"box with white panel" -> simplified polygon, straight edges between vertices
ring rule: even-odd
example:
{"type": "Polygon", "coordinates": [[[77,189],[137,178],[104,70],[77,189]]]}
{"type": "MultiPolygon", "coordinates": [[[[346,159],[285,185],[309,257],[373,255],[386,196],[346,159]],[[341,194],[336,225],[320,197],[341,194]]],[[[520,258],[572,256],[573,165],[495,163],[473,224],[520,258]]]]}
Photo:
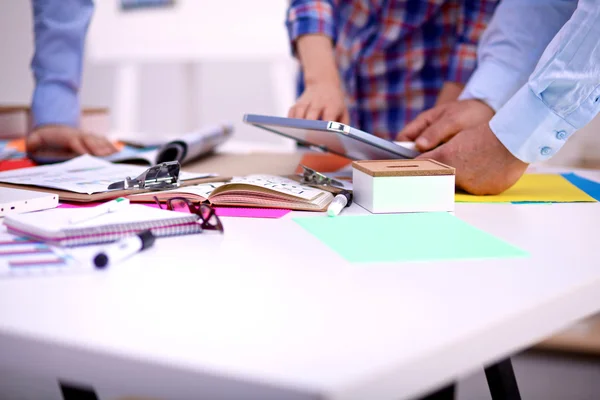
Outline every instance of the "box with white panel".
{"type": "Polygon", "coordinates": [[[450,212],[454,211],[455,182],[455,169],[433,160],[369,160],[353,162],[353,201],[364,208],[373,213],[431,212],[446,211],[450,212]]]}
{"type": "Polygon", "coordinates": [[[13,214],[17,214],[53,208],[58,206],[59,197],[57,194],[44,192],[21,189],[4,187],[0,187],[0,217],[2,217],[13,214]]]}

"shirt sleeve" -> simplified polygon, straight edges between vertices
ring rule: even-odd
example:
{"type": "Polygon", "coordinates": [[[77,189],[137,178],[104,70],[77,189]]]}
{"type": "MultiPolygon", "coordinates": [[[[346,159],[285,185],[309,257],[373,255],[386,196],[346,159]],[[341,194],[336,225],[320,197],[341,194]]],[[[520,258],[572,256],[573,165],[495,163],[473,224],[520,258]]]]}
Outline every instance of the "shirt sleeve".
{"type": "Polygon", "coordinates": [[[458,39],[450,58],[447,80],[453,82],[457,82],[465,84],[475,69],[477,62],[477,45],[481,36],[490,20],[496,7],[497,0],[466,0],[463,5],[463,12],[459,22],[457,31],[458,39]]]}
{"type": "Polygon", "coordinates": [[[334,11],[334,7],[331,0],[292,0],[287,13],[286,25],[293,55],[296,55],[295,42],[300,36],[308,34],[323,34],[331,38],[335,44],[337,39],[335,26],[334,11]]]}
{"type": "Polygon", "coordinates": [[[572,134],[589,123],[600,111],[600,9],[594,0],[579,0],[577,8],[570,19],[554,37],[544,52],[530,78],[495,116],[490,122],[491,129],[512,154],[523,161],[529,163],[546,160],[555,155],[572,134]]]}
{"type": "Polygon", "coordinates": [[[458,99],[478,99],[484,101],[492,108],[497,111],[524,85],[547,45],[571,16],[577,5],[577,0],[501,0],[486,30],[482,35],[478,48],[477,67],[458,99]]]}
{"type": "Polygon", "coordinates": [[[31,63],[35,84],[32,102],[33,127],[51,124],[67,125],[77,127],[79,123],[80,113],[80,106],[78,96],[81,80],[85,38],[94,8],[93,0],[33,0],[34,33],[35,39],[35,51],[31,63]]]}

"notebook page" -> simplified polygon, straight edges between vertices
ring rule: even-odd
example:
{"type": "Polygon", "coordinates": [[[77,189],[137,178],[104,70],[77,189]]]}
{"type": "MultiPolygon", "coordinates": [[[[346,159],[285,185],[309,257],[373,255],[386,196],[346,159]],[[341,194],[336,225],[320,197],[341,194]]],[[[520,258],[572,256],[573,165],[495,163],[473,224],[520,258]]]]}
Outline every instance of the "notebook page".
{"type": "Polygon", "coordinates": [[[225,193],[218,196],[218,206],[252,207],[273,208],[299,210],[322,210],[330,203],[333,198],[333,194],[327,192],[310,201],[303,201],[280,197],[276,197],[258,193],[245,193],[238,195],[236,190],[235,194],[229,194],[225,193]]]}
{"type": "Polygon", "coordinates": [[[223,182],[212,182],[210,183],[205,183],[197,185],[181,187],[176,189],[168,190],[157,192],[146,193],[129,195],[128,198],[133,202],[152,202],[155,195],[160,201],[175,197],[183,197],[195,201],[202,201],[206,200],[213,190],[222,185],[223,185],[223,182]]]}
{"type": "Polygon", "coordinates": [[[229,192],[224,192],[212,198],[216,205],[219,205],[223,203],[228,203],[234,200],[238,202],[243,201],[260,204],[264,201],[272,201],[283,202],[293,204],[312,204],[317,202],[321,199],[330,195],[326,192],[318,195],[309,201],[308,200],[300,199],[282,194],[274,194],[241,189],[229,192]]]}
{"type": "Polygon", "coordinates": [[[287,196],[308,201],[312,201],[324,193],[329,193],[322,190],[303,185],[291,179],[272,175],[250,175],[245,177],[238,177],[234,178],[229,182],[214,190],[213,195],[224,192],[235,185],[252,186],[243,188],[246,191],[250,190],[264,192],[275,192],[287,196]]]}

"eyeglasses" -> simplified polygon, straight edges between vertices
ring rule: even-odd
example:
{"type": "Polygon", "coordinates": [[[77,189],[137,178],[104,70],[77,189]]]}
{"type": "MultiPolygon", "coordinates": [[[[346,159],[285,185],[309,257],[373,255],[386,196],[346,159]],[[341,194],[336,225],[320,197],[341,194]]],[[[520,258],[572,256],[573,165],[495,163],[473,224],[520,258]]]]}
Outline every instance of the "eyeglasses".
{"type": "MultiPolygon", "coordinates": [[[[224,229],[222,224],[214,209],[207,204],[201,203],[195,204],[188,199],[181,197],[175,197],[173,198],[167,199],[166,204],[168,210],[174,211],[194,213],[200,217],[201,225],[202,229],[216,231],[223,233],[224,229]]],[[[159,208],[164,209],[158,197],[154,196],[154,199],[159,208]]]]}

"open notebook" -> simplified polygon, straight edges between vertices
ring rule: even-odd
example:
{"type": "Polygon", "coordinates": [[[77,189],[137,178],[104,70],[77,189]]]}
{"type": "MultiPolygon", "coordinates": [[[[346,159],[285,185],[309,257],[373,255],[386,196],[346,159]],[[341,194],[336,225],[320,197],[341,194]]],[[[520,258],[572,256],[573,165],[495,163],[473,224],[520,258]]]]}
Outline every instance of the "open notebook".
{"type": "Polygon", "coordinates": [[[154,195],[161,201],[176,197],[183,197],[195,202],[208,202],[213,205],[220,206],[255,207],[260,208],[278,208],[309,211],[325,211],[334,196],[331,192],[309,187],[287,178],[270,175],[251,175],[244,177],[233,178],[229,183],[209,183],[179,188],[173,190],[151,193],[129,195],[130,202],[154,202],[154,195]]]}
{"type": "Polygon", "coordinates": [[[71,218],[89,213],[89,209],[84,208],[72,209],[55,209],[23,214],[8,215],[4,221],[9,233],[25,236],[52,244],[63,246],[72,246],[110,242],[149,229],[158,237],[198,233],[203,230],[197,221],[199,216],[195,214],[165,210],[134,204],[122,210],[102,215],[89,220],[73,224],[69,222],[71,218]]]}

